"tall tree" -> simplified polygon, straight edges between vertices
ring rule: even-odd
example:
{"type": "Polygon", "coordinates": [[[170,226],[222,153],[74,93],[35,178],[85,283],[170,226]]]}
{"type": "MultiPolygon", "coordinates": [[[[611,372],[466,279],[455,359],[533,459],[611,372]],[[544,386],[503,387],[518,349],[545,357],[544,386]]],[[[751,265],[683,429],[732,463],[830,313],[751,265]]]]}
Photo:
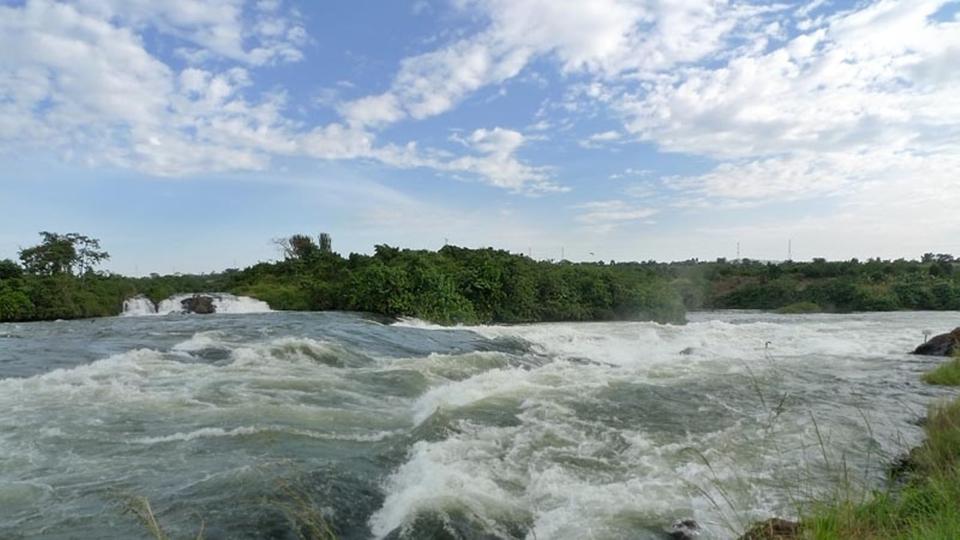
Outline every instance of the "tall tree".
{"type": "Polygon", "coordinates": [[[101,248],[99,240],[76,233],[61,234],[44,231],[39,234],[44,240],[38,245],[20,250],[20,259],[26,272],[39,275],[82,274],[93,271],[94,267],[100,263],[109,259],[109,254],[101,248]]]}
{"type": "Polygon", "coordinates": [[[324,232],[319,235],[319,248],[321,253],[332,253],[332,240],[329,234],[324,232]]]}

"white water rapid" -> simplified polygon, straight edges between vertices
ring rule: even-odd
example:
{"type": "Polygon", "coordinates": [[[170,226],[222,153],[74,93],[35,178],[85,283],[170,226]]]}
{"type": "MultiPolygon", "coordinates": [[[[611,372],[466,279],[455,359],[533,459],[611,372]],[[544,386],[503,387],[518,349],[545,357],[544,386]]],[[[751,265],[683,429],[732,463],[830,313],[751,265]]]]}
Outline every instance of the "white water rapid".
{"type": "Polygon", "coordinates": [[[135,316],[181,314],[186,312],[182,302],[196,296],[211,297],[216,314],[240,314],[261,313],[271,311],[270,306],[265,302],[253,298],[225,293],[191,293],[174,295],[154,305],[152,301],[141,295],[124,300],[122,316],[135,316]]]}

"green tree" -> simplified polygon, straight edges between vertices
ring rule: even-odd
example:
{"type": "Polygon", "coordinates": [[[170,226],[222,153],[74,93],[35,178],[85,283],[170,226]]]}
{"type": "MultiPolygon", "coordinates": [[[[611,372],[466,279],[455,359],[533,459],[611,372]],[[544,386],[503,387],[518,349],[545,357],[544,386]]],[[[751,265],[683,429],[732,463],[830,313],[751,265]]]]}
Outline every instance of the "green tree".
{"type": "Polygon", "coordinates": [[[37,275],[50,276],[62,274],[81,275],[92,272],[95,266],[104,261],[109,259],[109,254],[101,248],[99,240],[76,233],[61,234],[44,231],[40,233],[43,240],[39,245],[23,249],[19,253],[20,259],[26,272],[37,275]]]}
{"type": "Polygon", "coordinates": [[[13,261],[9,259],[0,260],[0,280],[11,280],[19,278],[22,276],[23,272],[22,268],[13,261]]]}

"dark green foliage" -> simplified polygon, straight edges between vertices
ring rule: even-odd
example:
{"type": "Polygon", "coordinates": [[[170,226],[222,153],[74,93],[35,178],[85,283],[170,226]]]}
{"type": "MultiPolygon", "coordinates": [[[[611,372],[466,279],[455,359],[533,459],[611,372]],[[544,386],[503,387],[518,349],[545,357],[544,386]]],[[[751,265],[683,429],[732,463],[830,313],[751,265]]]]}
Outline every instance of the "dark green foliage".
{"type": "MultiPolygon", "coordinates": [[[[922,262],[905,260],[885,261],[874,259],[863,262],[856,260],[831,262],[820,258],[808,263],[789,262],[761,265],[753,261],[705,263],[675,263],[667,267],[678,276],[697,268],[708,280],[706,298],[702,303],[702,307],[775,310],[794,305],[816,305],[825,311],[842,312],[908,310],[960,310],[960,273],[954,272],[954,260],[951,256],[927,254],[922,262]]],[[[696,309],[698,301],[685,292],[683,296],[687,306],[696,309]]]]}
{"type": "Polygon", "coordinates": [[[469,249],[447,246],[437,252],[406,250],[379,244],[373,256],[352,254],[346,259],[331,251],[330,235],[321,235],[319,245],[308,235],[295,235],[277,242],[283,248],[284,260],[205,276],[157,276],[133,278],[92,273],[90,266],[98,260],[99,243],[83,236],[44,234],[44,244],[21,252],[27,271],[9,261],[0,264],[0,321],[88,317],[118,314],[124,299],[140,293],[157,302],[181,292],[226,291],[258,298],[281,310],[348,310],[372,312],[396,317],[411,316],[445,324],[464,323],[506,323],[632,319],[682,323],[685,312],[681,298],[664,275],[651,266],[633,263],[616,265],[541,262],[495,249],[469,249]]]}
{"type": "Polygon", "coordinates": [[[9,259],[0,260],[0,280],[11,280],[19,278],[23,275],[23,269],[13,261],[9,259]]]}
{"type": "Polygon", "coordinates": [[[26,271],[31,274],[42,275],[74,274],[79,275],[92,272],[95,266],[104,261],[109,259],[109,254],[101,249],[99,240],[75,233],[61,234],[44,231],[39,234],[44,238],[41,244],[20,251],[20,258],[26,271]]]}
{"type": "Polygon", "coordinates": [[[791,313],[817,311],[960,310],[960,272],[954,272],[955,258],[942,254],[925,256],[924,261],[828,261],[765,263],[749,260],[705,262],[694,260],[673,263],[582,263],[537,261],[501,250],[446,246],[437,252],[408,250],[378,244],[373,255],[350,254],[346,259],[331,251],[332,242],[328,234],[319,235],[319,244],[307,235],[294,235],[276,242],[283,248],[284,260],[211,275],[184,275],[131,278],[93,273],[93,265],[107,257],[96,240],[76,234],[42,233],[42,244],[21,251],[22,268],[11,260],[0,260],[0,321],[86,317],[118,314],[125,298],[142,293],[156,303],[177,293],[224,291],[259,298],[278,310],[351,310],[420,318],[441,323],[516,323],[550,321],[639,320],[683,322],[686,310],[724,308],[778,310],[791,313]]]}
{"type": "Polygon", "coordinates": [[[405,250],[385,245],[377,245],[373,256],[351,254],[346,260],[328,251],[306,259],[296,258],[272,264],[259,264],[231,277],[230,290],[265,300],[276,309],[332,309],[365,311],[394,316],[410,316],[441,323],[509,323],[549,321],[637,319],[679,322],[684,318],[683,302],[664,277],[640,265],[610,266],[599,264],[546,263],[494,249],[477,250],[446,246],[438,252],[405,250]]]}

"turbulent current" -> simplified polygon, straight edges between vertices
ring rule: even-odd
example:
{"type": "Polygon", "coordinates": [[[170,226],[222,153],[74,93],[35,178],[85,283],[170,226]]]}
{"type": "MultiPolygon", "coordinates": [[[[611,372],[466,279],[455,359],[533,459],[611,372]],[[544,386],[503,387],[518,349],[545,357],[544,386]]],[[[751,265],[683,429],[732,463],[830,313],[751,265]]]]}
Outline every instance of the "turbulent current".
{"type": "Polygon", "coordinates": [[[796,514],[798,502],[826,494],[843,478],[870,487],[882,483],[886,465],[922,439],[918,420],[941,392],[918,379],[939,360],[906,355],[929,329],[935,333],[957,327],[957,313],[910,313],[788,316],[739,312],[693,314],[685,326],[632,323],[549,324],[444,329],[413,321],[394,324],[353,313],[274,313],[179,315],[0,325],[0,538],[145,538],[149,533],[128,509],[144,496],[170,538],[195,538],[202,525],[206,539],[309,537],[330,530],[340,538],[471,538],[594,539],[663,538],[674,520],[693,519],[702,527],[700,538],[733,538],[755,519],[796,514]]]}

